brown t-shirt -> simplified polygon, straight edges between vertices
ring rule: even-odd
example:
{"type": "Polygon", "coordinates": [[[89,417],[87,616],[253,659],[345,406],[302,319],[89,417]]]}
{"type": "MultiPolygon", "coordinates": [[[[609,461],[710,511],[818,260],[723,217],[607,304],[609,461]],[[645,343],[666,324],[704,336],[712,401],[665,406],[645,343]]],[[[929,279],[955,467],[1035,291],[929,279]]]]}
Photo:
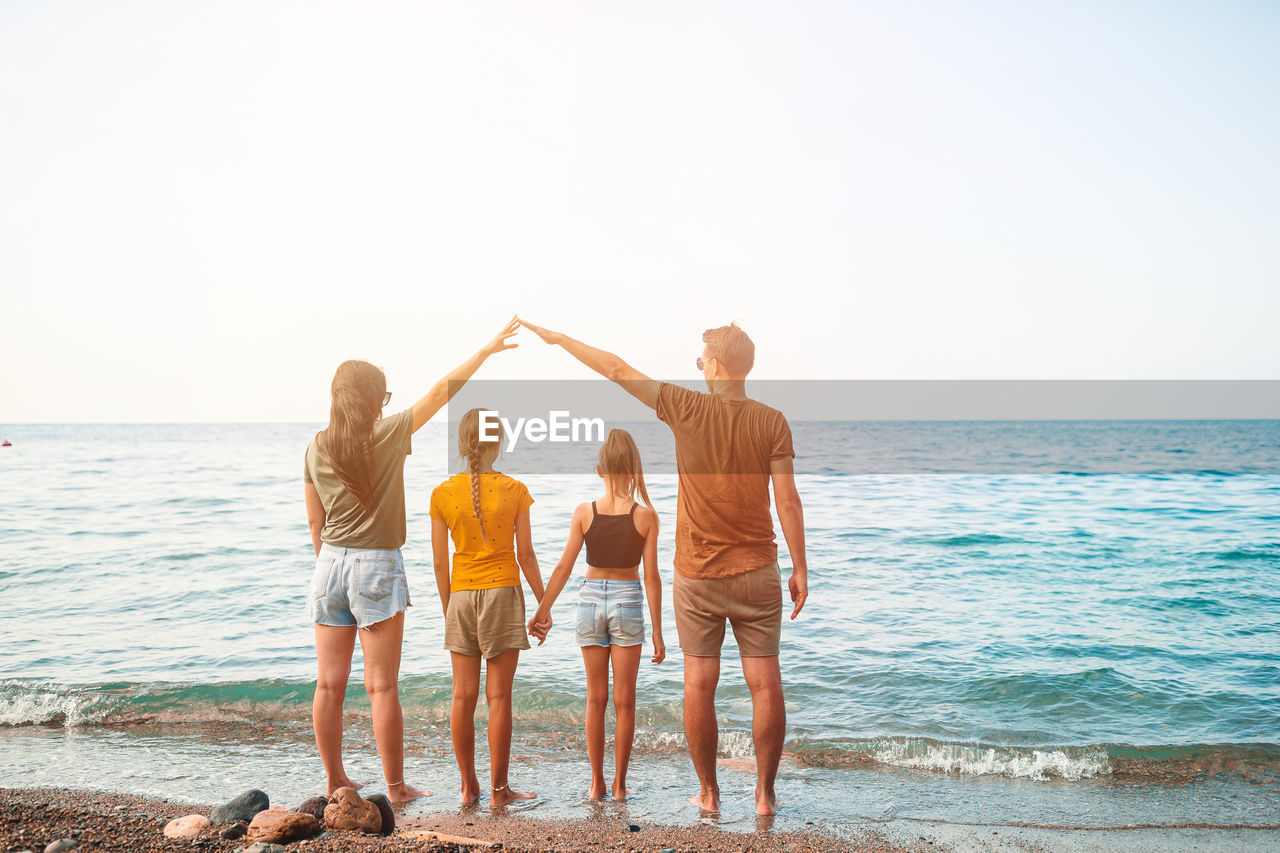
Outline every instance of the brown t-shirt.
{"type": "Polygon", "coordinates": [[[778,555],[770,507],[770,461],[776,458],[795,457],[789,425],[781,412],[755,400],[730,400],[663,382],[659,387],[656,410],[659,418],[670,426],[675,438],[678,485],[675,567],[680,574],[695,578],[720,578],[745,573],[774,563],[778,555]]]}
{"type": "Polygon", "coordinates": [[[337,477],[327,458],[318,449],[315,437],[308,446],[305,454],[304,481],[314,484],[325,509],[327,519],[320,536],[324,542],[341,547],[394,550],[402,547],[406,538],[406,513],[403,474],[405,458],[411,451],[413,418],[411,409],[375,422],[372,431],[370,474],[372,496],[378,511],[377,516],[369,516],[337,477]]]}

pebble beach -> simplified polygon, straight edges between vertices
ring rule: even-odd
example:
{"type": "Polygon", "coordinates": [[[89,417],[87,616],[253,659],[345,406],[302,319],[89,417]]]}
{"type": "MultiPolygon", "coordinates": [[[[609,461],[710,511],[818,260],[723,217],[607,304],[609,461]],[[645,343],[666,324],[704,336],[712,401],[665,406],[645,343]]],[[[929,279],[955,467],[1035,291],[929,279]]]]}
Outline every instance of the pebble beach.
{"type": "MultiPolygon", "coordinates": [[[[448,851],[499,849],[516,853],[559,853],[612,850],[646,853],[705,851],[709,853],[839,851],[865,851],[869,853],[938,848],[922,842],[919,847],[899,846],[874,838],[858,839],[838,838],[818,832],[733,832],[702,824],[690,826],[640,826],[637,831],[613,821],[557,820],[475,812],[415,816],[404,821],[388,836],[334,830],[272,850],[291,850],[300,853],[415,850],[448,851]],[[435,833],[483,842],[469,845],[434,837],[435,833]]],[[[41,852],[63,841],[62,851],[239,851],[249,849],[243,837],[226,839],[222,834],[231,825],[214,825],[190,838],[166,838],[162,830],[170,820],[192,814],[209,815],[214,806],[199,806],[108,792],[42,788],[38,789],[0,789],[0,850],[41,852]]]]}

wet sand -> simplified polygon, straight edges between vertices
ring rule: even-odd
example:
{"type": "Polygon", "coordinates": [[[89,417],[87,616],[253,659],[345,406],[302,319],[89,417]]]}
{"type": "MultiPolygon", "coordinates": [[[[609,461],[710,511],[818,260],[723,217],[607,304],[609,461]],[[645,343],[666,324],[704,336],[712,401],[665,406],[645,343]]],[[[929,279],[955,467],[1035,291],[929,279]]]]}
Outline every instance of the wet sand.
{"type": "MultiPolygon", "coordinates": [[[[338,831],[287,846],[302,853],[415,850],[455,851],[474,849],[428,839],[427,833],[438,832],[501,844],[501,850],[523,853],[576,853],[612,850],[644,853],[668,850],[683,853],[749,853],[851,851],[877,853],[938,848],[927,843],[895,845],[869,835],[864,839],[839,838],[815,832],[729,832],[702,823],[692,826],[641,826],[638,833],[612,820],[561,820],[453,812],[406,818],[389,838],[338,831]]],[[[78,851],[110,850],[133,851],[240,851],[245,841],[222,839],[215,827],[194,839],[168,839],[161,834],[166,821],[188,814],[208,814],[212,806],[195,806],[116,793],[58,789],[0,789],[0,851],[29,851],[41,853],[48,844],[68,837],[79,841],[78,851]]]]}
{"type": "MultiPolygon", "coordinates": [[[[491,849],[521,853],[598,853],[605,850],[632,853],[824,853],[831,851],[894,853],[901,851],[1113,851],[1120,853],[1161,853],[1165,851],[1280,851],[1280,826],[1149,826],[1106,828],[941,823],[906,819],[870,825],[855,835],[832,836],[819,832],[730,832],[703,823],[690,826],[641,825],[638,833],[613,819],[563,820],[476,811],[472,813],[449,812],[405,818],[388,838],[336,831],[286,847],[300,853],[420,850],[450,852],[491,849]],[[428,838],[434,832],[498,844],[495,848],[461,846],[428,838]]],[[[217,827],[193,839],[166,839],[161,831],[169,819],[189,814],[208,814],[211,808],[116,793],[59,789],[0,789],[0,853],[42,852],[49,843],[70,837],[80,842],[74,851],[242,851],[246,842],[220,838],[217,827]]]]}

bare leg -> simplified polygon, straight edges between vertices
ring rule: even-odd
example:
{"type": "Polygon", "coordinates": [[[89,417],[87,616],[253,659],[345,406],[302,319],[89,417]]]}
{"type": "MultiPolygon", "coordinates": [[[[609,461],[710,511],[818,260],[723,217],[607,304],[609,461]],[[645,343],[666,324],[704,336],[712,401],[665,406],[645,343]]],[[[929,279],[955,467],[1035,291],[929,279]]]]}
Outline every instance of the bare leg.
{"type": "Polygon", "coordinates": [[[536,793],[515,791],[510,788],[508,776],[512,730],[511,690],[519,658],[519,649],[513,649],[486,660],[485,688],[489,714],[488,734],[491,768],[491,807],[500,807],[514,800],[535,798],[536,793]]]}
{"type": "Polygon", "coordinates": [[[745,657],[741,659],[744,676],[752,697],[753,709],[753,738],[757,767],[756,810],[758,815],[776,815],[777,803],[774,788],[786,731],[786,712],[780,674],[779,658],[775,655],[766,657],[745,657]]]}
{"type": "Polygon", "coordinates": [[[329,794],[341,787],[362,788],[345,774],[342,757],[343,723],[343,706],[355,641],[356,627],[315,625],[315,632],[318,665],[316,690],[313,699],[313,725],[316,742],[326,776],[326,787],[329,794]]]}
{"type": "Polygon", "coordinates": [[[403,717],[398,695],[398,681],[404,625],[404,611],[358,632],[364,656],[364,682],[370,701],[375,737],[383,767],[388,799],[393,802],[403,802],[430,794],[405,783],[403,755],[403,717]]]}
{"type": "Polygon", "coordinates": [[[479,799],[481,792],[475,768],[474,754],[475,750],[474,715],[478,699],[481,658],[451,652],[453,674],[450,728],[455,757],[461,774],[461,801],[464,806],[472,804],[479,799]]]}
{"type": "Polygon", "coordinates": [[[587,700],[585,725],[588,755],[591,771],[590,800],[601,800],[605,795],[605,785],[603,775],[603,760],[605,736],[605,717],[609,693],[609,669],[610,651],[608,646],[583,646],[582,650],[587,681],[587,700]]]}
{"type": "Polygon", "coordinates": [[[703,657],[684,654],[684,725],[691,758],[700,781],[700,793],[689,800],[705,811],[714,812],[719,811],[719,790],[716,775],[716,759],[718,744],[718,729],[714,703],[720,668],[720,657],[703,657]]]}
{"type": "Polygon", "coordinates": [[[612,785],[612,795],[615,800],[625,800],[627,796],[626,777],[634,739],[636,683],[642,649],[641,645],[623,647],[614,645],[609,649],[612,662],[613,676],[613,699],[616,717],[614,748],[615,756],[615,774],[612,785]]]}

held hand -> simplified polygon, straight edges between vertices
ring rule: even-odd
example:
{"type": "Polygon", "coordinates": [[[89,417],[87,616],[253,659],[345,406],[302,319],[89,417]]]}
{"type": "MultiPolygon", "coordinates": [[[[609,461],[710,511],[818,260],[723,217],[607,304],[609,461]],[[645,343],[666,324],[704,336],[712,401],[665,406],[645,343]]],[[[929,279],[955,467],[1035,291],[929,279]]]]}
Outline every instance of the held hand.
{"type": "Polygon", "coordinates": [[[515,315],[505,326],[482,350],[486,356],[505,350],[518,347],[518,343],[508,341],[508,339],[515,335],[520,325],[515,315]]]}
{"type": "Polygon", "coordinates": [[[542,327],[531,324],[518,317],[516,319],[519,325],[530,330],[536,334],[546,343],[554,345],[559,343],[563,336],[559,333],[551,331],[542,327]]]}
{"type": "Polygon", "coordinates": [[[543,617],[539,622],[539,617],[536,613],[529,621],[527,627],[529,635],[538,639],[539,646],[545,643],[547,636],[552,625],[552,620],[550,616],[543,617]]]}
{"type": "Polygon", "coordinates": [[[653,641],[654,650],[651,662],[655,664],[660,664],[665,660],[666,654],[665,644],[660,634],[655,634],[653,641]]]}
{"type": "Polygon", "coordinates": [[[808,595],[807,569],[794,568],[789,581],[790,597],[794,604],[794,608],[790,618],[793,620],[797,618],[805,603],[808,595]]]}

